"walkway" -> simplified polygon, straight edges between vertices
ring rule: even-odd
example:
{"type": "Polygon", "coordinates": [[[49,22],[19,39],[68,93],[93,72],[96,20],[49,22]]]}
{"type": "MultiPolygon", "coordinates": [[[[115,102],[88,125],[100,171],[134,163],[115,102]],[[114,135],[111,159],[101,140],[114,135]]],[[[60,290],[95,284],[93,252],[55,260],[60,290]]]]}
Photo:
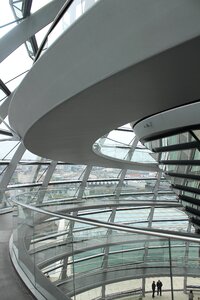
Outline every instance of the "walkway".
{"type": "MultiPolygon", "coordinates": [[[[26,300],[31,300],[35,299],[30,293],[29,291],[18,276],[14,268],[10,259],[8,247],[9,240],[12,230],[12,226],[13,222],[12,217],[12,213],[7,213],[9,214],[0,215],[0,287],[1,293],[0,300],[11,300],[15,299],[26,300]]],[[[123,290],[122,286],[124,286],[124,290],[130,289],[130,285],[135,288],[141,286],[141,280],[131,280],[126,282],[122,282],[120,285],[120,290],[123,290]]],[[[76,296],[76,300],[84,300],[88,299],[89,294],[95,297],[95,290],[79,295],[76,296]]],[[[189,297],[182,292],[174,292],[174,300],[187,300],[189,297]]],[[[163,292],[163,296],[157,296],[153,299],[170,300],[172,295],[168,292],[163,292]]],[[[182,279],[178,278],[174,278],[174,287],[179,289],[182,285],[182,279]]],[[[118,283],[114,284],[110,284],[109,287],[110,293],[116,292],[119,287],[118,283]]],[[[165,287],[169,285],[169,278],[162,278],[165,287]]],[[[152,280],[151,278],[148,278],[146,283],[147,289],[151,286],[152,280]]],[[[144,299],[148,300],[152,299],[152,295],[147,293],[144,299]]],[[[134,300],[134,297],[127,297],[122,300],[134,300]]],[[[200,294],[195,294],[194,300],[197,300],[200,294]]],[[[195,284],[199,284],[199,280],[197,277],[195,284]]]]}
{"type": "Polygon", "coordinates": [[[13,225],[12,217],[12,213],[7,213],[9,214],[0,215],[0,289],[1,293],[0,300],[14,300],[12,299],[28,300],[35,299],[30,293],[25,286],[15,271],[15,270],[10,259],[8,246],[9,240],[12,230],[12,223],[13,225]]]}

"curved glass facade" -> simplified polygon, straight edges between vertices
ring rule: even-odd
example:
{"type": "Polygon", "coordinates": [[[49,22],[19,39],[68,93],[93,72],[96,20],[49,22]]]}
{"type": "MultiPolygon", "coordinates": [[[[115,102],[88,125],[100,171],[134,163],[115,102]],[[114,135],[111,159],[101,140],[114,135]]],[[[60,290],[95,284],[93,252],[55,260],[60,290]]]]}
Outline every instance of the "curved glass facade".
{"type": "Polygon", "coordinates": [[[158,138],[154,138],[150,141],[146,142],[147,147],[149,147],[157,156],[157,158],[162,168],[172,183],[172,187],[178,196],[180,202],[184,207],[195,227],[198,232],[199,230],[199,212],[200,186],[199,182],[200,178],[200,148],[199,131],[198,127],[193,129],[195,127],[190,127],[185,130],[181,129],[176,130],[176,132],[166,133],[158,138]]]}

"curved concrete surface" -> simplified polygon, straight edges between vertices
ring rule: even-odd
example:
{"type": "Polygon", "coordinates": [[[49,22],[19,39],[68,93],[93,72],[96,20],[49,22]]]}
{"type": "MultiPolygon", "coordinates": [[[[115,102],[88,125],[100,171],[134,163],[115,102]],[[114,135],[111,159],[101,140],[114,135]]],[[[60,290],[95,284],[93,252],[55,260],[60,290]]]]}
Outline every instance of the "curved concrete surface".
{"type": "Polygon", "coordinates": [[[167,132],[171,131],[169,130],[181,129],[188,126],[192,126],[199,125],[199,121],[200,101],[198,101],[198,102],[187,105],[152,116],[141,121],[137,124],[134,126],[134,130],[137,136],[140,140],[145,138],[146,137],[153,137],[153,136],[167,132]]]}
{"type": "MultiPolygon", "coordinates": [[[[200,4],[199,0],[172,0],[168,1],[162,0],[157,1],[153,0],[127,0],[125,6],[122,0],[102,0],[86,13],[57,40],[36,63],[27,75],[13,97],[9,111],[9,118],[12,126],[23,140],[27,148],[40,156],[72,163],[81,164],[109,165],[109,160],[97,156],[92,150],[92,146],[95,141],[109,131],[129,122],[136,121],[149,115],[199,99],[200,95],[199,75],[200,63],[199,57],[200,49],[200,24],[199,20],[200,4]]],[[[130,167],[130,162],[112,162],[109,166],[122,168],[130,167]]],[[[133,164],[134,169],[147,169],[147,163],[144,168],[137,164],[133,164]]],[[[155,170],[155,166],[150,165],[148,169],[155,170]]]]}

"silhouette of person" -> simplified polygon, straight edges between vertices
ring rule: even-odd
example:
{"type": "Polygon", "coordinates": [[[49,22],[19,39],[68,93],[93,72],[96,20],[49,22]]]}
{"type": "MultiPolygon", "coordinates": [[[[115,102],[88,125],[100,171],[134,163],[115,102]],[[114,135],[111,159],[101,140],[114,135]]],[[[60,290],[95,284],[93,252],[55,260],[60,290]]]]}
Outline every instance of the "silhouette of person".
{"type": "Polygon", "coordinates": [[[194,299],[194,295],[192,290],[190,290],[189,294],[189,298],[187,299],[192,300],[194,299]]]}
{"type": "Polygon", "coordinates": [[[162,293],[162,282],[159,280],[158,280],[156,285],[157,287],[157,295],[160,295],[161,297],[162,293]]]}
{"type": "Polygon", "coordinates": [[[152,298],[156,297],[155,296],[155,291],[156,285],[154,280],[152,283],[152,298]]]}

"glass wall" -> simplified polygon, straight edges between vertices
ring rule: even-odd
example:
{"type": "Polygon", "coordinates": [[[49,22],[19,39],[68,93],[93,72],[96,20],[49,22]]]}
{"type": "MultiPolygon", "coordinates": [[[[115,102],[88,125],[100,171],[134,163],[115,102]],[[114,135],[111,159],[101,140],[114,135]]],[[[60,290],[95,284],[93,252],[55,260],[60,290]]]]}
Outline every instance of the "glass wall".
{"type": "MultiPolygon", "coordinates": [[[[15,206],[12,253],[34,289],[48,299],[51,293],[51,299],[67,299],[71,298],[82,300],[103,297],[133,296],[138,299],[151,291],[150,280],[158,278],[164,281],[163,294],[166,290],[174,292],[173,282],[177,276],[187,276],[194,277],[199,276],[199,244],[198,239],[186,233],[170,239],[167,235],[162,236],[157,233],[149,231],[143,232],[133,227],[131,230],[122,226],[129,220],[123,212],[117,211],[116,223],[111,222],[111,216],[109,219],[109,212],[97,215],[87,215],[82,218],[76,218],[74,214],[51,214],[47,211],[37,211],[19,204],[15,206]],[[112,228],[112,224],[116,224],[117,228],[112,228]]],[[[188,280],[183,280],[181,289],[186,291],[189,284],[188,280]]],[[[163,219],[167,216],[161,217],[160,212],[155,210],[156,219],[163,219]]],[[[141,219],[145,220],[148,216],[147,210],[141,219]]]]}

